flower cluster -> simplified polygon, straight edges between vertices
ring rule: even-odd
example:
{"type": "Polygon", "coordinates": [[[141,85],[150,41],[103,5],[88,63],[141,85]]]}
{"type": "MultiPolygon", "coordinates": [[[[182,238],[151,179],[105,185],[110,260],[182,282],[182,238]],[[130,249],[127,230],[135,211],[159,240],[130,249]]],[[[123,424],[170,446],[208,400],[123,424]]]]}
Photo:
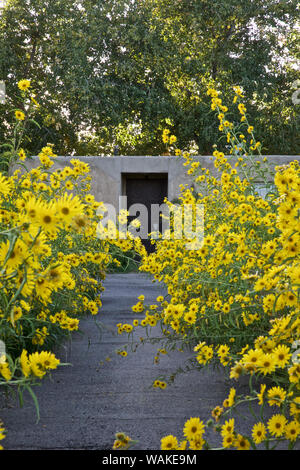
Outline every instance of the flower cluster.
{"type": "Polygon", "coordinates": [[[136,441],[134,441],[128,436],[125,433],[121,432],[117,432],[115,435],[115,440],[113,445],[113,449],[116,450],[126,450],[128,449],[136,443],[136,441]]]}
{"type": "Polygon", "coordinates": [[[30,80],[21,80],[18,84],[24,99],[23,111],[15,110],[15,137],[11,152],[13,156],[9,173],[0,173],[0,339],[5,347],[5,352],[0,359],[0,386],[17,387],[21,398],[23,389],[30,387],[61,364],[51,351],[54,345],[68,337],[74,330],[78,330],[80,319],[86,314],[97,315],[101,306],[102,281],[111,265],[116,262],[117,257],[133,247],[140,245],[138,240],[124,240],[113,240],[98,237],[99,222],[102,218],[101,209],[105,211],[105,206],[90,193],[90,169],[88,164],[76,158],[71,159],[70,164],[61,168],[56,163],[57,157],[51,144],[44,146],[38,155],[38,165],[29,171],[27,167],[28,156],[21,144],[21,139],[29,112],[26,105],[28,99],[37,105],[34,96],[30,94],[30,80]]]}
{"type": "MultiPolygon", "coordinates": [[[[235,86],[233,102],[237,105],[241,117],[238,125],[227,118],[228,107],[224,106],[217,90],[210,88],[207,95],[211,97],[211,109],[217,113],[220,133],[231,147],[228,157],[215,148],[213,154],[215,173],[203,167],[187,153],[182,154],[188,174],[194,176],[194,186],[182,185],[180,199],[182,206],[191,205],[195,214],[198,203],[204,207],[204,231],[202,243],[196,233],[192,238],[176,236],[175,228],[171,226],[169,239],[164,237],[156,243],[156,251],[143,258],[140,270],[152,274],[156,280],[165,284],[168,294],[155,311],[156,323],[160,322],[165,348],[174,349],[174,345],[189,347],[194,353],[193,359],[194,367],[199,369],[210,364],[216,364],[227,369],[230,379],[238,380],[241,375],[249,376],[251,399],[263,408],[263,401],[251,385],[255,378],[271,380],[272,385],[267,391],[267,404],[280,410],[280,419],[277,413],[266,422],[259,422],[253,430],[251,439],[231,432],[223,447],[248,448],[260,439],[268,444],[272,438],[286,439],[289,446],[293,446],[298,436],[300,375],[299,352],[300,321],[299,317],[300,241],[300,163],[296,160],[273,169],[260,154],[261,144],[254,139],[253,126],[248,122],[241,89],[235,86]],[[257,181],[262,183],[266,194],[261,196],[256,186],[257,181]]],[[[218,419],[225,414],[224,409],[237,405],[231,398],[213,412],[218,419]]],[[[161,448],[178,448],[174,437],[166,436],[161,448]]],[[[138,326],[151,327],[147,314],[138,326]]],[[[203,448],[202,433],[199,438],[193,445],[203,448]]],[[[148,306],[143,305],[141,312],[149,312],[148,306]]]]}

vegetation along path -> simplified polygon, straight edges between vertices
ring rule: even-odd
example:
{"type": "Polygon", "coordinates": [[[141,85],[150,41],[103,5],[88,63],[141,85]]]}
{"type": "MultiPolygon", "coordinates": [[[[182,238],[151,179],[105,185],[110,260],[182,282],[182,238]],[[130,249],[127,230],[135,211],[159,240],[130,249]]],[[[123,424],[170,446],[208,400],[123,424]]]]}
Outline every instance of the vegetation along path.
{"type": "MultiPolygon", "coordinates": [[[[61,348],[57,354],[61,361],[73,364],[58,369],[35,390],[40,407],[40,420],[36,424],[36,411],[31,397],[26,393],[24,406],[20,409],[19,405],[10,398],[0,400],[0,416],[5,424],[7,435],[5,442],[5,449],[112,449],[115,432],[123,431],[139,442],[134,449],[159,450],[161,437],[172,434],[182,437],[182,430],[185,420],[198,415],[203,420],[207,420],[213,408],[221,404],[232,386],[237,386],[236,382],[230,384],[221,371],[204,370],[200,372],[196,371],[178,375],[174,383],[163,390],[152,386],[153,380],[160,375],[170,374],[183,364],[184,360],[191,355],[186,352],[175,352],[169,356],[162,356],[159,364],[153,364],[155,352],[159,346],[148,343],[139,347],[137,352],[129,352],[127,357],[122,357],[114,352],[125,345],[128,338],[117,334],[117,323],[131,323],[136,316],[131,309],[140,294],[145,295],[145,303],[155,302],[156,298],[163,293],[161,287],[144,274],[110,274],[104,283],[103,306],[98,317],[90,317],[81,321],[82,335],[78,332],[73,335],[71,343],[61,348]],[[104,325],[101,332],[95,325],[96,318],[104,325]]],[[[217,435],[212,429],[209,442],[217,445],[217,435]]],[[[146,333],[141,327],[134,334],[137,340],[146,333]]],[[[247,423],[240,423],[239,430],[248,429],[247,423]]],[[[248,387],[245,382],[237,384],[239,388],[248,387]]]]}

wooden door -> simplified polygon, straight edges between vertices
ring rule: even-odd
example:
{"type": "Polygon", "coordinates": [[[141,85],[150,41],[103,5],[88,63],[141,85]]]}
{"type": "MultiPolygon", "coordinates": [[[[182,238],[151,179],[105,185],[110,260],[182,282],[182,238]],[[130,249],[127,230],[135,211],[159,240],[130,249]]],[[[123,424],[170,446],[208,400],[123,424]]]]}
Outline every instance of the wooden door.
{"type": "MultiPolygon", "coordinates": [[[[154,203],[160,205],[164,203],[164,199],[168,194],[168,181],[167,174],[148,174],[142,175],[126,174],[122,176],[125,179],[124,184],[125,194],[127,197],[127,209],[129,210],[132,205],[137,203],[142,204],[147,208],[148,214],[148,233],[154,230],[158,230],[161,232],[162,225],[160,220],[158,227],[153,225],[153,220],[151,220],[151,207],[154,203]]],[[[148,252],[153,252],[154,248],[150,241],[149,236],[147,240],[142,240],[148,252]]],[[[129,218],[129,222],[136,217],[132,216],[129,218]]]]}

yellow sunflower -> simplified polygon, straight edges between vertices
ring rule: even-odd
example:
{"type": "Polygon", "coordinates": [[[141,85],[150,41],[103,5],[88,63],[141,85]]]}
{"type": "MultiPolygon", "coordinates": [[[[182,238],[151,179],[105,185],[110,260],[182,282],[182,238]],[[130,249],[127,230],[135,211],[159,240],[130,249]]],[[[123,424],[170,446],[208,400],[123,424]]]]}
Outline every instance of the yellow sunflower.
{"type": "Polygon", "coordinates": [[[260,423],[255,424],[252,429],[252,434],[253,440],[255,443],[256,444],[260,444],[265,439],[266,433],[266,429],[264,423],[258,422],[260,423]]]}
{"type": "Polygon", "coordinates": [[[70,223],[74,217],[80,216],[83,212],[83,206],[78,196],[74,196],[70,194],[65,193],[55,204],[59,219],[66,224],[70,223]]]}
{"type": "Polygon", "coordinates": [[[195,417],[196,418],[191,418],[185,423],[183,431],[185,437],[190,441],[194,439],[196,435],[202,435],[204,432],[205,428],[203,423],[199,418],[195,417]]]}
{"type": "Polygon", "coordinates": [[[277,436],[275,437],[279,437],[284,434],[286,423],[287,425],[287,420],[284,415],[278,414],[276,414],[271,417],[268,422],[268,429],[271,434],[277,436]]]}
{"type": "Polygon", "coordinates": [[[30,80],[24,79],[23,79],[18,82],[18,86],[20,90],[25,91],[31,86],[31,84],[30,80]]]}
{"type": "Polygon", "coordinates": [[[174,450],[178,449],[178,442],[177,438],[172,435],[170,435],[163,437],[161,440],[161,450],[174,450]]]}
{"type": "Polygon", "coordinates": [[[24,112],[20,111],[21,110],[16,110],[15,113],[15,118],[20,121],[23,121],[25,119],[25,115],[24,112]]]}

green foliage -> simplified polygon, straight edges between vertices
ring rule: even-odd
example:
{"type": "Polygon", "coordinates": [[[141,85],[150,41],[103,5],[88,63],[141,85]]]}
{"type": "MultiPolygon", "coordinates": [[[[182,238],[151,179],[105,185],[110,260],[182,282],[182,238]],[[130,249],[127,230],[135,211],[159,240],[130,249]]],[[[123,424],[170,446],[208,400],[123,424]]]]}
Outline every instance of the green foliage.
{"type": "MultiPolygon", "coordinates": [[[[26,150],[33,154],[49,141],[53,143],[58,154],[112,154],[114,145],[118,144],[121,154],[160,154],[164,150],[160,137],[160,129],[165,119],[172,117],[174,125],[171,132],[180,136],[179,146],[186,147],[195,141],[201,154],[209,154],[218,137],[211,113],[207,113],[207,83],[222,88],[225,99],[231,85],[240,85],[248,98],[246,104],[251,122],[255,126],[258,139],[264,141],[264,153],[299,154],[297,105],[292,103],[292,85],[297,77],[294,64],[298,54],[296,21],[299,13],[296,0],[281,1],[211,0],[147,0],[135,2],[128,0],[83,0],[77,3],[70,0],[10,0],[0,15],[0,80],[5,80],[9,97],[15,94],[15,84],[22,78],[30,79],[34,87],[40,107],[34,117],[40,126],[30,129],[26,150]]],[[[3,110],[4,115],[0,125],[0,139],[4,140],[10,129],[10,115],[3,110]]],[[[13,104],[19,105],[16,96],[13,104]]]]}

